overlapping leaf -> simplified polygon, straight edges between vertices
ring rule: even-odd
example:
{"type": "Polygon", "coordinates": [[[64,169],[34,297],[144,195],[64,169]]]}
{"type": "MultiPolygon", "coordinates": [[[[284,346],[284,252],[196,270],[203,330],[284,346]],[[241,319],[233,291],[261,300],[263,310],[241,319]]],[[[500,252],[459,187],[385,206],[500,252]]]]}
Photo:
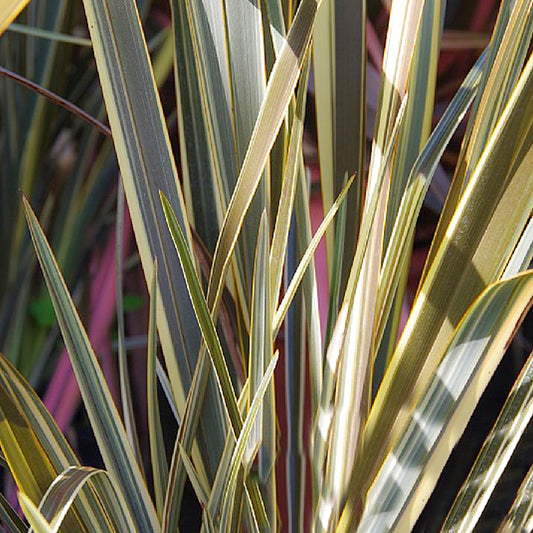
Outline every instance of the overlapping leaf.
{"type": "Polygon", "coordinates": [[[381,469],[369,492],[358,531],[373,531],[390,530],[407,531],[412,528],[448,457],[465,427],[484,389],[505,352],[507,346],[521,320],[533,301],[533,274],[529,272],[488,287],[467,312],[458,326],[446,351],[420,399],[416,404],[404,429],[395,445],[383,462],[381,469]]]}
{"type": "Polygon", "coordinates": [[[34,214],[26,199],[23,199],[26,214],[36,252],[40,262],[60,327],[90,420],[106,467],[117,480],[119,486],[124,493],[130,512],[139,531],[159,531],[159,524],[155,510],[140,470],[135,458],[123,426],[97,360],[50,248],[34,214]]]}

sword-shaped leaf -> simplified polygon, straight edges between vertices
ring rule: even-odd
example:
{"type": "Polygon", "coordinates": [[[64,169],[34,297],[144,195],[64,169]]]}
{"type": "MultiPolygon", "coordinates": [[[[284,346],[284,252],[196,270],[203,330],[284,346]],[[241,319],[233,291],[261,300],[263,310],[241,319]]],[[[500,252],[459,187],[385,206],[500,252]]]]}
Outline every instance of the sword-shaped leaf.
{"type": "Polygon", "coordinates": [[[233,510],[232,502],[235,494],[237,477],[242,465],[244,455],[249,437],[254,423],[268,387],[272,378],[279,356],[277,351],[273,356],[267,368],[251,404],[247,415],[236,443],[231,460],[229,470],[226,476],[227,481],[225,488],[222,505],[221,531],[226,531],[230,516],[233,510]]]}
{"type": "Polygon", "coordinates": [[[519,532],[524,533],[531,530],[531,518],[533,515],[533,465],[529,470],[518,491],[517,496],[506,517],[498,529],[498,533],[514,533],[519,532]]]}
{"type": "MultiPolygon", "coordinates": [[[[236,395],[231,380],[222,348],[208,305],[204,296],[188,246],[171,206],[165,196],[161,192],[161,200],[167,223],[185,275],[187,286],[204,340],[214,369],[217,382],[227,415],[232,427],[234,434],[240,434],[242,427],[242,419],[238,407],[236,395]]],[[[264,509],[259,491],[256,484],[249,481],[248,485],[251,492],[254,509],[262,524],[269,523],[264,514],[264,509]]],[[[204,365],[203,358],[201,354],[199,365],[204,365]]],[[[198,379],[208,374],[206,369],[198,379]]]]}
{"type": "Polygon", "coordinates": [[[155,510],[123,425],[114,403],[102,372],[49,245],[27,200],[23,198],[24,207],[33,242],[47,285],[61,330],[96,439],[101,454],[107,469],[116,479],[125,496],[129,510],[139,530],[145,532],[159,531],[159,524],[155,510]]]}
{"type": "Polygon", "coordinates": [[[465,533],[473,530],[481,515],[496,485],[499,480],[530,421],[533,414],[533,354],[530,355],[527,361],[509,394],[505,404],[493,428],[487,438],[470,473],[456,499],[443,526],[443,530],[465,533]]]}
{"type": "Polygon", "coordinates": [[[358,531],[409,531],[416,521],[435,485],[448,457],[467,424],[481,395],[504,354],[508,344],[533,301],[533,272],[529,272],[489,286],[476,301],[461,320],[434,374],[410,415],[404,430],[386,458],[368,494],[358,531]]]}
{"type": "Polygon", "coordinates": [[[317,9],[321,0],[302,0],[285,42],[279,54],[269,79],[266,91],[252,135],[224,221],[215,250],[207,295],[209,309],[216,311],[231,258],[247,212],[258,186],[269,154],[275,140],[299,77],[305,54],[308,48],[312,33],[317,9]]]}
{"type": "Polygon", "coordinates": [[[164,437],[161,424],[161,418],[157,390],[157,333],[156,329],[157,269],[157,261],[155,261],[151,289],[147,355],[147,399],[148,425],[152,471],[156,505],[158,515],[162,517],[166,487],[168,482],[168,464],[164,444],[164,437]]]}
{"type": "Polygon", "coordinates": [[[350,495],[345,512],[353,517],[367,488],[362,488],[372,480],[385,454],[395,442],[406,421],[406,416],[425,388],[438,363],[461,317],[485,287],[499,279],[528,221],[533,205],[533,184],[530,173],[533,156],[533,59],[530,58],[459,204],[439,251],[430,267],[417,296],[409,319],[385,375],[371,410],[365,432],[364,446],[357,465],[354,465],[350,495]]]}
{"type": "Polygon", "coordinates": [[[182,272],[168,231],[158,196],[159,190],[163,191],[171,203],[189,243],[192,242],[178,177],[151,65],[135,2],[131,0],[85,0],[84,4],[94,52],[118,161],[147,285],[151,282],[154,257],[159,263],[157,324],[169,377],[179,413],[183,412],[185,401],[198,351],[200,338],[193,311],[188,297],[182,272]]]}

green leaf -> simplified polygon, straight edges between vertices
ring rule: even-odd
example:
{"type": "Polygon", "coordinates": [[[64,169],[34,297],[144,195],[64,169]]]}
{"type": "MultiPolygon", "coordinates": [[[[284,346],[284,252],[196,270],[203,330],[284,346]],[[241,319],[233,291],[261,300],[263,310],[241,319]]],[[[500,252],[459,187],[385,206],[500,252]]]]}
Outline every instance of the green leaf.
{"type": "MultiPolygon", "coordinates": [[[[420,398],[409,415],[409,419],[397,442],[387,456],[369,492],[358,531],[411,530],[435,485],[448,457],[467,424],[482,393],[505,352],[506,348],[533,301],[533,272],[527,273],[489,286],[476,301],[461,320],[434,374],[420,398]]],[[[342,522],[340,531],[353,528],[353,524],[342,522]]]]}
{"type": "MultiPolygon", "coordinates": [[[[195,266],[180,227],[172,209],[166,197],[161,192],[161,200],[169,229],[173,239],[187,283],[187,286],[204,340],[214,368],[218,386],[223,399],[225,408],[234,433],[239,434],[242,427],[242,421],[238,407],[236,395],[230,377],[218,335],[198,278],[196,273],[195,266]]],[[[260,518],[260,522],[264,525],[269,522],[264,515],[264,509],[259,492],[255,484],[247,483],[252,492],[252,500],[254,509],[260,518]]],[[[201,353],[196,376],[199,382],[205,382],[208,370],[201,353]]],[[[192,413],[193,418],[199,413],[192,413]]]]}
{"type": "MultiPolygon", "coordinates": [[[[425,2],[422,13],[411,65],[407,90],[411,97],[408,101],[400,131],[391,171],[390,186],[387,202],[387,209],[383,247],[387,249],[403,195],[409,183],[410,172],[430,134],[434,112],[434,103],[441,35],[446,3],[441,0],[425,2]]],[[[374,363],[375,367],[385,367],[394,349],[398,334],[399,320],[403,304],[410,263],[407,253],[405,259],[395,261],[399,275],[393,290],[393,299],[382,321],[384,330],[380,330],[375,341],[375,350],[379,350],[374,359],[386,359],[374,363]]],[[[374,384],[378,383],[382,376],[374,374],[373,379],[374,384]]],[[[408,243],[409,255],[413,244],[408,243]]],[[[383,311],[378,306],[378,315],[383,311]]]]}
{"type": "Polygon", "coordinates": [[[147,404],[150,451],[156,506],[159,516],[162,518],[166,488],[168,481],[168,465],[164,443],[164,436],[161,423],[161,417],[157,392],[157,377],[156,372],[157,350],[156,309],[157,292],[155,289],[157,285],[157,260],[154,264],[150,305],[147,356],[147,404]]]}
{"type": "Polygon", "coordinates": [[[168,226],[176,247],[186,280],[188,289],[202,334],[215,370],[220,390],[225,402],[225,408],[235,429],[242,425],[236,397],[218,335],[210,313],[196,272],[196,268],[187,245],[185,238],[170,204],[162,192],[161,199],[168,226]]]}
{"type": "MultiPolygon", "coordinates": [[[[469,120],[450,189],[432,244],[428,257],[427,265],[431,264],[444,237],[447,228],[460,200],[462,192],[473,173],[518,79],[529,47],[533,28],[530,14],[532,5],[530,0],[521,0],[517,2],[505,0],[501,5],[488,49],[479,90],[469,120]]],[[[423,279],[427,271],[427,266],[423,272],[423,279]]]]}
{"type": "MultiPolygon", "coordinates": [[[[214,250],[218,233],[222,218],[222,201],[216,186],[221,179],[217,172],[215,157],[218,153],[213,153],[211,146],[219,147],[212,142],[222,142],[223,136],[212,132],[213,128],[220,128],[226,123],[225,119],[216,121],[211,125],[210,110],[214,110],[217,116],[223,116],[216,106],[207,103],[210,79],[206,79],[202,66],[197,63],[202,58],[205,62],[208,56],[195,54],[195,42],[202,39],[202,34],[191,28],[192,20],[187,15],[187,2],[173,0],[170,4],[171,8],[173,33],[175,41],[174,52],[176,65],[174,71],[175,79],[180,150],[184,193],[191,223],[210,252],[214,250]]],[[[207,49],[209,55],[221,50],[216,45],[207,49]]],[[[222,24],[213,24],[214,29],[222,29],[222,24]]],[[[220,92],[215,92],[213,96],[220,96],[220,92]]],[[[229,153],[223,152],[229,158],[229,153]]]]}
{"type": "MultiPolygon", "coordinates": [[[[400,107],[384,158],[383,167],[377,185],[374,189],[371,197],[367,199],[367,206],[363,215],[358,243],[341,309],[337,322],[342,325],[342,329],[335,332],[335,344],[328,350],[324,367],[324,375],[321,393],[320,406],[317,412],[314,449],[318,451],[314,458],[313,472],[315,481],[317,485],[316,496],[321,498],[320,505],[326,505],[326,514],[321,515],[326,519],[319,527],[328,527],[327,522],[333,523],[331,512],[331,479],[325,484],[326,478],[319,474],[325,470],[327,457],[325,452],[327,447],[332,448],[331,442],[333,438],[332,429],[335,422],[339,428],[339,437],[344,440],[343,429],[348,427],[345,420],[334,420],[340,416],[332,407],[333,396],[339,375],[338,366],[346,353],[353,354],[353,347],[346,346],[350,311],[355,322],[358,316],[353,311],[353,304],[356,281],[360,275],[370,238],[374,219],[378,208],[381,186],[384,182],[393,153],[397,135],[399,131],[407,101],[406,95],[400,107]],[[324,438],[328,438],[328,443],[319,441],[324,438]],[[336,344],[341,341],[340,347],[336,344]]],[[[340,327],[336,324],[335,331],[340,327]]]]}
{"type": "Polygon", "coordinates": [[[346,509],[347,516],[354,512],[365,490],[363,486],[370,483],[385,453],[396,440],[406,421],[406,416],[429,381],[457,324],[468,308],[487,285],[499,279],[528,221],[533,205],[533,184],[529,172],[533,159],[533,60],[530,59],[488,144],[482,158],[470,180],[448,229],[447,234],[426,276],[417,296],[409,319],[388,368],[371,410],[365,433],[365,442],[358,464],[354,465],[350,497],[346,509]]]}
{"type": "Polygon", "coordinates": [[[160,189],[170,200],[186,235],[188,242],[192,242],[178,177],[151,65],[135,2],[131,0],[83,0],[94,52],[118,161],[147,285],[151,281],[154,257],[159,262],[157,323],[168,373],[179,412],[183,413],[186,392],[189,388],[200,340],[192,308],[187,296],[183,275],[180,269],[174,267],[178,263],[170,235],[167,231],[163,213],[158,197],[160,189]]]}
{"type": "MultiPolygon", "coordinates": [[[[266,210],[261,218],[255,256],[252,292],[252,306],[250,330],[249,377],[249,397],[252,401],[260,387],[262,378],[272,358],[273,352],[272,326],[271,315],[269,253],[269,237],[270,231],[266,210]]],[[[262,407],[259,412],[252,436],[248,441],[246,463],[250,463],[258,447],[258,473],[264,501],[272,531],[276,530],[277,509],[276,498],[276,478],[274,468],[276,460],[276,431],[277,423],[274,387],[272,383],[267,389],[262,407]]]]}
{"type": "Polygon", "coordinates": [[[257,120],[223,224],[214,254],[207,295],[208,306],[213,312],[217,310],[229,264],[247,211],[259,184],[266,161],[282,122],[294,89],[298,80],[302,63],[310,41],[316,13],[320,0],[303,0],[300,4],[294,22],[289,31],[286,42],[281,50],[268,82],[266,91],[257,120]]]}
{"type": "MultiPolygon", "coordinates": [[[[315,99],[322,198],[325,212],[329,209],[342,189],[346,175],[364,176],[366,153],[366,63],[367,59],[366,40],[366,3],[337,0],[324,3],[318,14],[313,46],[315,99]]],[[[355,237],[359,230],[364,179],[359,179],[347,196],[347,223],[355,237]]],[[[341,262],[342,266],[342,292],[344,290],[355,248],[356,238],[351,238],[343,242],[341,262]]],[[[327,250],[328,272],[332,272],[334,247],[333,232],[329,231],[327,235],[327,250]]]]}
{"type": "Polygon", "coordinates": [[[486,55],[484,52],[480,57],[470,71],[444,113],[441,119],[432,133],[422,151],[414,163],[409,175],[406,187],[402,197],[383,263],[378,296],[378,317],[376,339],[380,341],[386,325],[386,318],[389,314],[393,302],[394,290],[398,283],[401,272],[399,266],[408,256],[414,234],[416,222],[426,194],[440,159],[444,151],[465,115],[478,90],[486,55]]]}
{"type": "Polygon", "coordinates": [[[443,526],[443,531],[473,531],[485,507],[533,415],[533,354],[530,355],[511,390],[494,426],[488,436],[466,480],[456,498],[443,526]]]}
{"type": "MultiPolygon", "coordinates": [[[[328,456],[322,498],[323,506],[318,512],[320,519],[316,523],[318,531],[329,530],[338,519],[342,505],[349,493],[350,474],[355,460],[360,454],[364,426],[368,416],[371,393],[371,379],[375,346],[373,335],[377,311],[375,304],[379,285],[379,273],[382,261],[387,202],[391,185],[391,169],[387,160],[392,145],[397,143],[392,134],[398,122],[398,113],[404,103],[419,24],[424,2],[419,0],[392,3],[390,16],[393,24],[389,24],[379,94],[379,112],[376,118],[368,175],[368,180],[362,225],[365,225],[365,213],[370,207],[376,191],[379,195],[374,217],[370,221],[370,231],[368,243],[364,241],[365,252],[357,278],[353,278],[354,268],[353,263],[344,300],[350,302],[348,311],[347,328],[336,393],[335,418],[333,422],[330,450],[328,456]]],[[[358,252],[356,248],[356,260],[359,261],[358,252]]]]}
{"type": "Polygon", "coordinates": [[[101,370],[48,243],[28,202],[23,198],[24,207],[33,242],[49,291],[70,358],[101,454],[107,468],[116,479],[124,494],[137,528],[142,531],[159,531],[158,519],[141,472],[136,461],[125,431],[101,370]]]}
{"type": "Polygon", "coordinates": [[[271,301],[273,306],[277,306],[281,285],[288,238],[295,198],[303,133],[305,104],[307,91],[309,67],[308,61],[298,88],[296,100],[296,107],[291,128],[287,159],[283,178],[280,199],[272,239],[270,255],[270,273],[271,301]]]}
{"type": "Polygon", "coordinates": [[[248,440],[254,423],[257,416],[265,394],[272,378],[274,370],[278,360],[278,353],[276,352],[273,356],[266,370],[252,402],[236,443],[230,463],[230,467],[226,475],[227,482],[225,485],[224,495],[222,505],[221,531],[226,531],[227,524],[232,510],[232,501],[236,487],[237,477],[241,467],[248,440]]]}

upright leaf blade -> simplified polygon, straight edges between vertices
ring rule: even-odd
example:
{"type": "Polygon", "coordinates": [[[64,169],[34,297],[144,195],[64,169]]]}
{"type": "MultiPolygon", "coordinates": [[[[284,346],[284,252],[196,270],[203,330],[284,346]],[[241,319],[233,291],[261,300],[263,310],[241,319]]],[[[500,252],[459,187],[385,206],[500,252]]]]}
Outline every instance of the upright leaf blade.
{"type": "Polygon", "coordinates": [[[474,529],[486,505],[533,415],[533,354],[531,354],[511,390],[494,426],[488,436],[474,464],[449,513],[443,526],[444,531],[466,532],[474,529]]]}
{"type": "Polygon", "coordinates": [[[63,336],[80,389],[99,447],[100,452],[108,469],[117,480],[126,498],[130,513],[134,518],[136,526],[140,531],[155,532],[160,528],[155,510],[118,413],[94,353],[47,241],[27,200],[23,198],[24,207],[34,246],[41,265],[63,336]]]}
{"type": "MultiPolygon", "coordinates": [[[[242,421],[235,394],[218,335],[198,278],[185,238],[169,203],[161,192],[161,199],[170,232],[174,241],[187,282],[187,287],[189,291],[200,328],[210,356],[226,411],[234,434],[239,434],[242,428],[242,421]]],[[[247,484],[251,492],[252,502],[259,521],[264,528],[268,522],[257,485],[248,479],[247,484]]],[[[199,382],[206,379],[209,370],[201,353],[199,364],[194,376],[199,382]]],[[[194,412],[190,416],[195,417],[194,412]]]]}
{"type": "Polygon", "coordinates": [[[156,304],[157,294],[156,288],[157,284],[157,261],[155,261],[151,289],[147,355],[147,402],[150,451],[155,498],[158,515],[162,517],[165,495],[165,491],[168,481],[168,464],[164,444],[164,436],[161,424],[161,418],[157,390],[157,378],[156,374],[157,358],[156,304]]]}
{"type": "Polygon", "coordinates": [[[360,504],[359,500],[366,489],[361,488],[372,479],[386,450],[394,443],[410,409],[426,385],[449,341],[455,327],[466,310],[485,287],[499,278],[518,241],[531,213],[533,186],[529,171],[533,158],[533,116],[531,110],[533,87],[533,61],[531,57],[471,179],[451,222],[446,237],[425,278],[404,331],[394,354],[372,408],[366,428],[364,448],[358,464],[354,465],[351,494],[345,512],[351,515],[360,504]]]}
{"type": "Polygon", "coordinates": [[[227,271],[242,225],[244,218],[259,184],[267,158],[281,124],[294,89],[299,77],[303,59],[310,41],[316,13],[321,0],[304,0],[299,6],[297,14],[278,57],[268,82],[267,88],[235,189],[232,196],[216,246],[208,288],[207,299],[209,308],[216,311],[227,271]]]}
{"type": "Polygon", "coordinates": [[[135,3],[131,0],[85,0],[84,4],[94,52],[122,178],[146,280],[150,284],[153,268],[153,259],[157,258],[159,266],[158,328],[171,384],[179,411],[183,412],[186,396],[199,347],[199,334],[181,270],[175,267],[178,263],[170,235],[165,230],[165,220],[157,194],[160,189],[170,200],[190,244],[191,240],[181,191],[163,114],[151,67],[148,53],[135,3]]]}

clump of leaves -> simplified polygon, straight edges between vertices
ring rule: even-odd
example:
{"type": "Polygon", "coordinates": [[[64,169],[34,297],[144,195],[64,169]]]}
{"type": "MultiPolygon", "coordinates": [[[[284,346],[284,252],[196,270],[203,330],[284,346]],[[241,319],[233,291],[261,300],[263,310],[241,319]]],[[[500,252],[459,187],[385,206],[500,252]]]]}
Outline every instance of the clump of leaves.
{"type": "MultiPolygon", "coordinates": [[[[149,490],[136,443],[135,422],[127,387],[123,391],[123,415],[119,415],[48,243],[27,200],[23,203],[33,242],[105,466],[105,472],[80,467],[47,412],[11,366],[2,361],[0,445],[20,491],[20,503],[31,526],[40,531],[56,530],[65,519],[65,530],[112,531],[177,531],[185,480],[188,475],[202,506],[203,529],[276,531],[282,497],[288,501],[288,530],[304,530],[308,515],[315,531],[407,531],[413,526],[489,380],[533,300],[533,278],[530,270],[533,187],[530,172],[533,149],[533,59],[527,56],[531,38],[531,1],[503,1],[491,40],[431,132],[437,59],[444,11],[443,2],[392,1],[368,171],[365,156],[366,73],[366,4],[303,0],[296,7],[290,1],[171,1],[172,37],[168,51],[174,63],[181,171],[178,175],[135,1],[83,0],[121,176],[151,300],[147,379],[153,492],[149,490]],[[469,109],[469,118],[457,166],[409,318],[398,341],[397,335],[416,221],[442,153],[469,109]],[[301,144],[310,63],[314,68],[321,187],[326,217],[314,236],[311,232],[309,196],[301,144]],[[324,343],[313,253],[327,229],[330,296],[324,343]],[[171,458],[165,454],[157,393],[156,374],[180,425],[171,458]],[[287,442],[286,484],[276,480],[279,398],[285,398],[287,442]],[[273,371],[282,358],[286,372],[283,394],[273,371]],[[311,438],[304,444],[307,401],[310,409],[311,438]],[[310,446],[311,480],[306,484],[306,446],[310,446]],[[157,366],[156,326],[164,360],[157,366]],[[310,490],[311,512],[305,513],[306,490],[310,490]],[[334,226],[330,223],[345,202],[334,226]]],[[[472,530],[530,417],[529,359],[478,461],[448,517],[444,528],[472,530]]],[[[529,475],[503,527],[523,523],[529,475]]],[[[22,527],[5,501],[3,514],[14,532],[22,527]]]]}

